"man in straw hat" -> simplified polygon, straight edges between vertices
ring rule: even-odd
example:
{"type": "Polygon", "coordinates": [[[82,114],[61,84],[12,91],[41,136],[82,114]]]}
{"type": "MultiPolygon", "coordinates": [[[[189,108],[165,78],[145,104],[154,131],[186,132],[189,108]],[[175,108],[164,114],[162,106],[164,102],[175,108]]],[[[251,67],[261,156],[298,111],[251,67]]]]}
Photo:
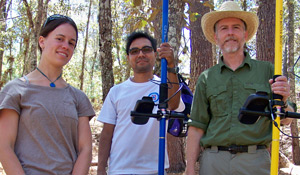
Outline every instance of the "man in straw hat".
{"type": "MultiPolygon", "coordinates": [[[[283,96],[283,100],[286,104],[290,88],[286,77],[282,76],[277,77],[275,83],[271,80],[273,76],[274,68],[271,63],[251,59],[248,53],[244,51],[244,44],[252,38],[256,32],[258,27],[258,18],[256,14],[249,12],[242,11],[238,5],[232,1],[227,1],[222,4],[219,10],[208,13],[203,16],[201,22],[203,31],[208,41],[219,46],[223,55],[217,65],[205,71],[200,75],[197,83],[192,105],[191,118],[187,143],[187,166],[186,175],[195,174],[195,164],[198,158],[201,145],[204,149],[200,162],[200,174],[206,175],[235,174],[244,174],[255,175],[269,174],[270,164],[270,155],[267,149],[271,142],[272,129],[270,120],[266,117],[261,117],[255,124],[249,125],[240,123],[238,119],[239,110],[243,105],[249,95],[261,91],[267,92],[269,95],[273,92],[283,96]]],[[[290,119],[286,119],[281,122],[286,124],[290,123],[290,119]]],[[[285,106],[287,110],[291,110],[289,106],[285,106]]]]}

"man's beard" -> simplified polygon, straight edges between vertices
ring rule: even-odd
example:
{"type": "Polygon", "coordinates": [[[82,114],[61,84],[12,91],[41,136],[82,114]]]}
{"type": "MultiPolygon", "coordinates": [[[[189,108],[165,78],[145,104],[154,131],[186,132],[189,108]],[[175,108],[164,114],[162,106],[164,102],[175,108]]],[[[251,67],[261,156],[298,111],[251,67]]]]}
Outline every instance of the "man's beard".
{"type": "Polygon", "coordinates": [[[240,48],[241,47],[240,44],[236,38],[232,36],[228,36],[225,40],[223,44],[222,45],[224,52],[229,53],[233,53],[237,52],[240,48]],[[235,44],[231,45],[233,44],[228,45],[227,42],[231,41],[229,40],[233,40],[237,43],[235,44]]]}

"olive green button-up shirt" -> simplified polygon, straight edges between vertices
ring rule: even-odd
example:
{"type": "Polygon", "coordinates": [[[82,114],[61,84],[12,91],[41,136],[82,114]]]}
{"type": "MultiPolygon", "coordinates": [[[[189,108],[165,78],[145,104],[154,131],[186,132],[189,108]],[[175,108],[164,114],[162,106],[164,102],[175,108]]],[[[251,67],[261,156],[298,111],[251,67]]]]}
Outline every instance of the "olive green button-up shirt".
{"type": "Polygon", "coordinates": [[[239,110],[243,105],[250,94],[254,94],[258,91],[262,91],[267,92],[270,96],[271,90],[269,82],[273,75],[274,69],[273,65],[269,62],[259,61],[251,59],[248,53],[245,53],[246,56],[242,64],[234,71],[224,64],[223,61],[202,73],[198,78],[191,111],[191,121],[188,125],[203,129],[205,132],[201,140],[201,145],[205,147],[214,146],[247,145],[269,145],[271,141],[272,130],[270,118],[262,117],[254,124],[248,125],[240,123],[238,119],[239,110]]]}

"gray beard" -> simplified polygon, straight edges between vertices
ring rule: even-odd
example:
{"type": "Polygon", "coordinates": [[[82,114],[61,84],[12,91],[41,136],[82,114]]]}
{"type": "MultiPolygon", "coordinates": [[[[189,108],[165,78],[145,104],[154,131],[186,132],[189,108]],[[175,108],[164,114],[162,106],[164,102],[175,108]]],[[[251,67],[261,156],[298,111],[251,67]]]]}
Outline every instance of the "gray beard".
{"type": "Polygon", "coordinates": [[[224,47],[224,51],[227,53],[233,53],[239,50],[239,46],[234,46],[236,47],[224,47]]]}

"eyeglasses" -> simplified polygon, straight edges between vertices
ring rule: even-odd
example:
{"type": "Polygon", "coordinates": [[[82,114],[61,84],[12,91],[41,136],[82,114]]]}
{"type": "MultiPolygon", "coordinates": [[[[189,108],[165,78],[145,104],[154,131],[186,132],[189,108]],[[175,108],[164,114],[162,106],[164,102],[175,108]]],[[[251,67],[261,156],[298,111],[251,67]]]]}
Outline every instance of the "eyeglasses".
{"type": "Polygon", "coordinates": [[[145,46],[140,49],[138,48],[132,48],[129,50],[129,54],[132,55],[138,55],[140,52],[141,50],[143,54],[147,54],[153,52],[153,48],[150,46],[145,46]]]}
{"type": "Polygon", "coordinates": [[[75,25],[75,23],[70,17],[58,14],[53,14],[55,15],[51,15],[51,16],[47,18],[42,27],[43,29],[49,22],[59,19],[64,19],[62,18],[66,19],[72,23],[74,23],[75,25]]]}

